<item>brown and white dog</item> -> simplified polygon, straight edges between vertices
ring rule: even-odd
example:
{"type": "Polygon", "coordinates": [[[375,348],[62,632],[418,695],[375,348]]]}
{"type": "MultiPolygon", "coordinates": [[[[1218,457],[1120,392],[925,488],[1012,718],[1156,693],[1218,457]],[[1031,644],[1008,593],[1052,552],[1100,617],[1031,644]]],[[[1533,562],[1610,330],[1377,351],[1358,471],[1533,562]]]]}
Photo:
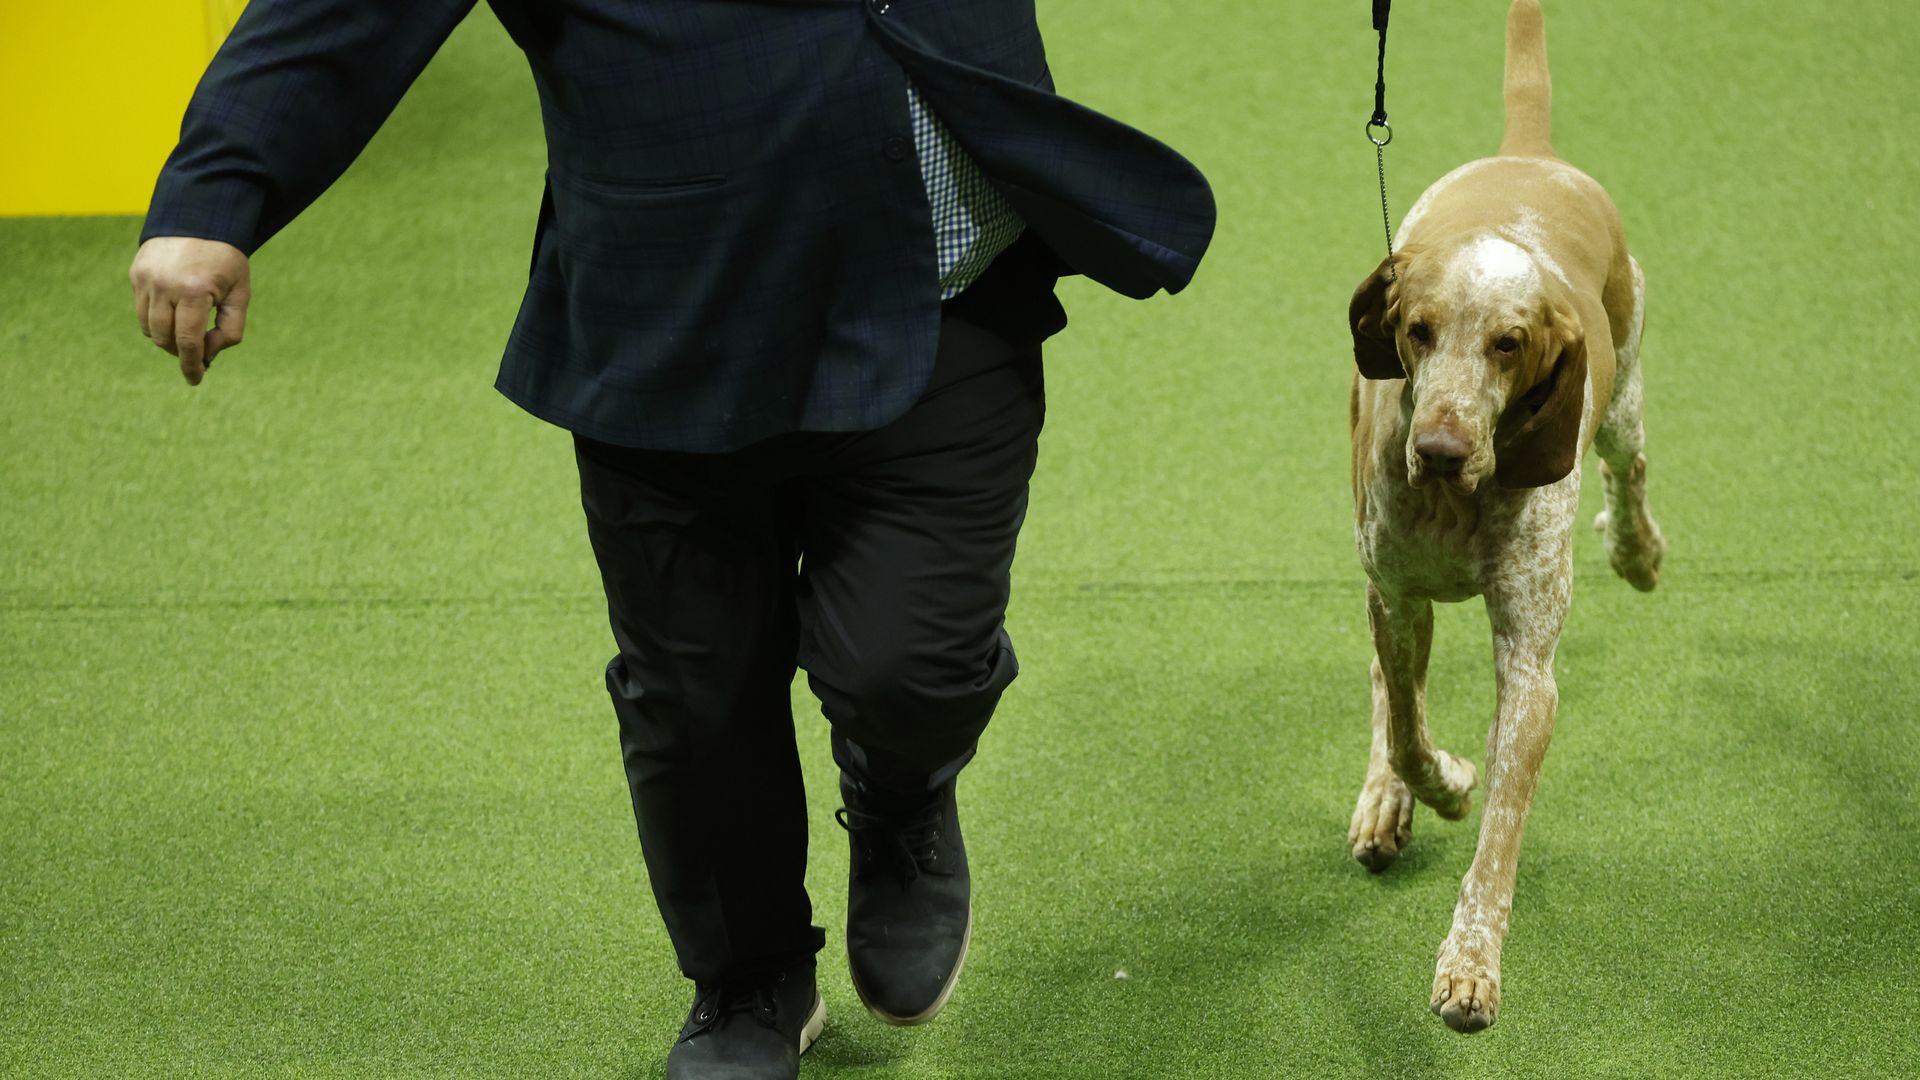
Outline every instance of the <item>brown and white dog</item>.
{"type": "Polygon", "coordinates": [[[1571,542],[1585,448],[1597,444],[1607,507],[1598,517],[1613,569],[1641,591],[1656,585],[1665,542],[1646,508],[1639,358],[1644,311],[1641,269],[1628,252],[1617,211],[1600,184],[1556,158],[1549,140],[1550,90],[1542,17],[1537,0],[1516,0],[1508,14],[1505,81],[1506,129],[1499,155],[1460,166],[1425,192],[1407,215],[1392,255],[1356,290],[1349,313],[1358,373],[1350,398],[1357,543],[1370,582],[1367,601],[1374,644],[1371,757],[1349,830],[1353,856],[1373,872],[1386,869],[1408,842],[1415,798],[1450,820],[1465,817],[1476,778],[1474,764],[1431,745],[1423,706],[1434,601],[1453,602],[1483,594],[1492,628],[1499,703],[1486,746],[1486,804],[1475,859],[1464,878],[1450,933],[1440,947],[1430,1006],[1453,1029],[1471,1033],[1494,1023],[1499,1005],[1501,949],[1507,932],[1519,846],[1558,703],[1553,659],[1571,596],[1571,542]]]}

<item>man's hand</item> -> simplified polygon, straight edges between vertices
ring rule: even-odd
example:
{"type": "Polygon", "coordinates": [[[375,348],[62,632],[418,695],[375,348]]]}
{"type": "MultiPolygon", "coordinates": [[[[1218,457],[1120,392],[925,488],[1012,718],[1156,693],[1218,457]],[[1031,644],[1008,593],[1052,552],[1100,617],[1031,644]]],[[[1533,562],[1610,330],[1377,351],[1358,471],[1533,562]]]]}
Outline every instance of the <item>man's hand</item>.
{"type": "Polygon", "coordinates": [[[181,372],[190,384],[198,385],[216,354],[241,342],[250,292],[250,267],[246,254],[224,242],[182,237],[153,237],[141,245],[130,270],[136,313],[142,332],[162,348],[179,358],[181,372]],[[217,311],[215,326],[208,330],[209,315],[217,311]]]}

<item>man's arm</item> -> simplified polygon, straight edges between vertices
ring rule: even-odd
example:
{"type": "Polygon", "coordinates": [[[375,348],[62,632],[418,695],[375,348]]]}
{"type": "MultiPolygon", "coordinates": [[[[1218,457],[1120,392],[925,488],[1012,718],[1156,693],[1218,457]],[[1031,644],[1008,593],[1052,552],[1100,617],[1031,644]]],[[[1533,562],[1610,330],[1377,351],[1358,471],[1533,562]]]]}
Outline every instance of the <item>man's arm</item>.
{"type": "Polygon", "coordinates": [[[240,341],[250,290],[248,256],[308,205],[349,166],[475,0],[253,0],[199,83],[182,124],[181,140],[160,175],[130,274],[142,331],[180,359],[183,376],[197,385],[215,353],[240,341]],[[217,310],[217,327],[207,332],[207,317],[217,310]]]}

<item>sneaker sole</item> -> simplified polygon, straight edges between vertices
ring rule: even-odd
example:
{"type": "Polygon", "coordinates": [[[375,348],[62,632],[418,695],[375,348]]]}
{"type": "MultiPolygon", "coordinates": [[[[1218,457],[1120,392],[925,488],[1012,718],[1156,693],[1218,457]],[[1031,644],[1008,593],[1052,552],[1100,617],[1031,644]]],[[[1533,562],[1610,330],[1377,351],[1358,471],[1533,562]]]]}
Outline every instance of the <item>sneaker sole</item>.
{"type": "Polygon", "coordinates": [[[816,991],[816,999],[799,1037],[799,1053],[803,1055],[823,1032],[826,1016],[823,996],[816,991]]]}
{"type": "Polygon", "coordinates": [[[963,972],[970,947],[971,931],[971,905],[959,955],[953,970],[935,1000],[926,1010],[911,1016],[899,1016],[885,1011],[872,1003],[857,976],[852,978],[855,990],[868,1010],[874,1017],[891,1026],[906,1027],[921,1025],[931,1021],[947,1004],[963,972]]]}

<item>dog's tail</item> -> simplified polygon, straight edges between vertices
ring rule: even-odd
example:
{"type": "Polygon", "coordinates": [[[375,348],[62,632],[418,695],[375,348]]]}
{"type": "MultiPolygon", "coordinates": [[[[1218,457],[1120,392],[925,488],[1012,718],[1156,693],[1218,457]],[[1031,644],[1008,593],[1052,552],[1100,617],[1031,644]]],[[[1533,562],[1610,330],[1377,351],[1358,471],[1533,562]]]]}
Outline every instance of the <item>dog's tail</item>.
{"type": "Polygon", "coordinates": [[[1504,79],[1505,129],[1500,154],[1504,156],[1555,157],[1550,140],[1551,94],[1543,16],[1538,0],[1514,0],[1508,14],[1504,79]]]}

